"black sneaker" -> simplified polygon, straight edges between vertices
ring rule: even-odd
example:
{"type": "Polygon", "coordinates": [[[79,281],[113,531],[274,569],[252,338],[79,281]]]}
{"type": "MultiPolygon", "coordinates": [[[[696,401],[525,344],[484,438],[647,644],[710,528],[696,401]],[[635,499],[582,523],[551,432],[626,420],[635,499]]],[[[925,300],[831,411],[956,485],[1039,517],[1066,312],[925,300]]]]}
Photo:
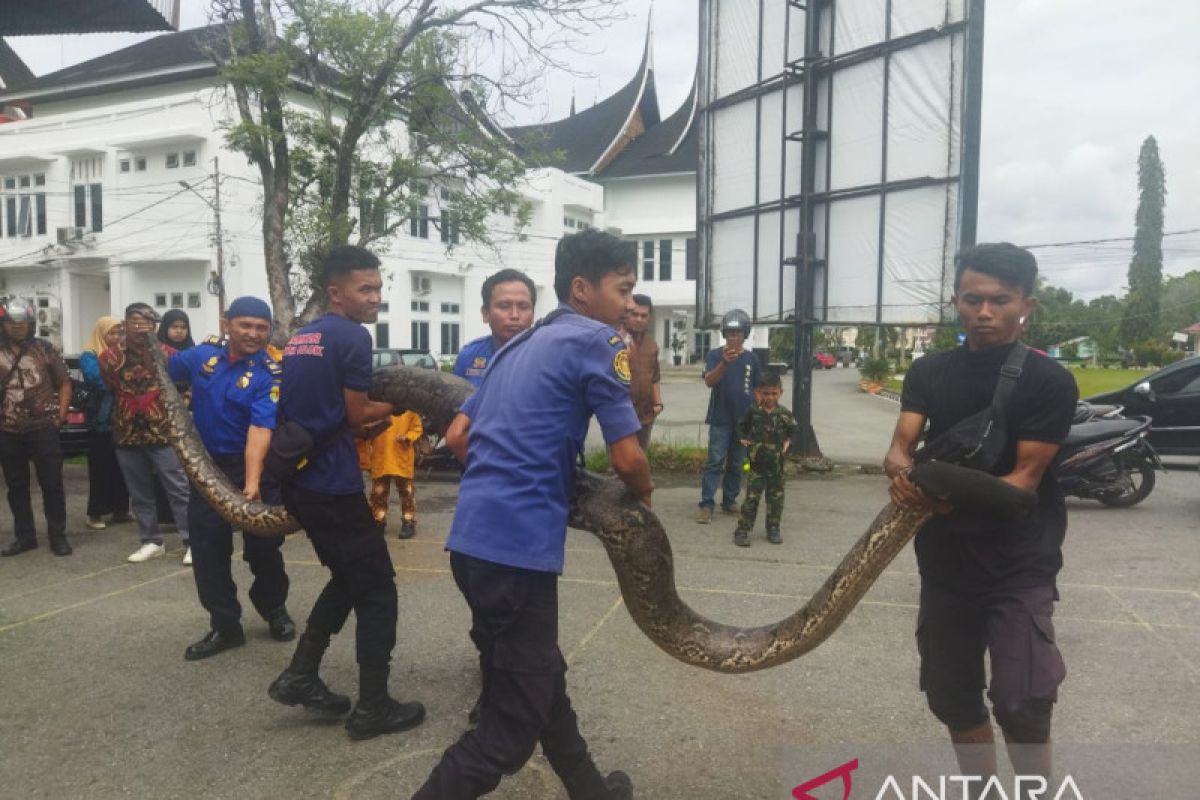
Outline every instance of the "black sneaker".
{"type": "Polygon", "coordinates": [[[402,703],[390,697],[386,697],[382,700],[370,703],[358,702],[344,724],[351,740],[365,740],[379,735],[401,732],[418,726],[425,719],[425,708],[420,702],[402,703]]]}
{"type": "Polygon", "coordinates": [[[735,531],[733,539],[735,544],[740,547],[751,547],[749,533],[746,531],[740,529],[735,531]]]}
{"type": "Polygon", "coordinates": [[[293,672],[289,667],[269,687],[268,694],[275,701],[288,706],[301,706],[311,711],[326,714],[341,716],[349,712],[351,708],[351,701],[349,697],[332,692],[317,674],[293,672]]]}
{"type": "Polygon", "coordinates": [[[294,622],[288,613],[286,607],[281,606],[269,614],[267,619],[270,637],[275,641],[284,642],[293,640],[296,635],[296,628],[294,622]]]}
{"type": "Polygon", "coordinates": [[[633,796],[633,791],[632,782],[629,776],[622,771],[613,771],[606,776],[604,780],[605,786],[608,791],[607,796],[609,800],[632,800],[633,796]]]}
{"type": "Polygon", "coordinates": [[[398,539],[405,540],[414,537],[416,533],[415,526],[415,521],[411,520],[404,520],[398,535],[398,539]]]}
{"type": "Polygon", "coordinates": [[[780,530],[776,528],[767,529],[767,542],[774,544],[782,544],[783,541],[780,530]]]}

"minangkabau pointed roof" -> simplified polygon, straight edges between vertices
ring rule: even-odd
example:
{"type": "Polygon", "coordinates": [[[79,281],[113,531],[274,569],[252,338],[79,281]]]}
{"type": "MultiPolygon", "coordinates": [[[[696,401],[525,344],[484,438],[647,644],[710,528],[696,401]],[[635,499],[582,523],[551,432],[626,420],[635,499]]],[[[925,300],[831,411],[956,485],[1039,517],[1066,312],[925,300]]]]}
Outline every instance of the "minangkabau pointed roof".
{"type": "Polygon", "coordinates": [[[697,104],[697,84],[694,80],[691,91],[680,107],[666,119],[629,144],[614,160],[595,176],[599,179],[619,178],[696,172],[698,167],[697,104]]]}
{"type": "Polygon", "coordinates": [[[520,144],[532,162],[560,168],[569,173],[590,175],[599,173],[620,154],[623,149],[645,131],[659,124],[660,116],[654,79],[651,32],[648,28],[642,60],[634,77],[616,93],[594,105],[555,122],[508,128],[507,132],[520,144]]]}

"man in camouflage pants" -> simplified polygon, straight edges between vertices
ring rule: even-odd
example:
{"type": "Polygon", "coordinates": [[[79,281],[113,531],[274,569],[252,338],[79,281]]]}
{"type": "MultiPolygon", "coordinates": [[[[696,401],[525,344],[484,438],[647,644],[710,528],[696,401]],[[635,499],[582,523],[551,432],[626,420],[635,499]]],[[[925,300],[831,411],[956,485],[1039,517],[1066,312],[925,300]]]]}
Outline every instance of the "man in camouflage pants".
{"type": "Polygon", "coordinates": [[[748,451],[747,468],[749,472],[747,492],[733,541],[739,547],[750,547],[750,533],[754,526],[760,497],[765,491],[767,506],[766,518],[767,540],[773,544],[782,544],[780,524],[784,501],[783,458],[790,448],[791,438],[796,429],[796,422],[791,412],[779,405],[783,390],[778,374],[768,371],[763,374],[755,388],[755,404],[749,408],[737,426],[738,438],[748,451]]]}

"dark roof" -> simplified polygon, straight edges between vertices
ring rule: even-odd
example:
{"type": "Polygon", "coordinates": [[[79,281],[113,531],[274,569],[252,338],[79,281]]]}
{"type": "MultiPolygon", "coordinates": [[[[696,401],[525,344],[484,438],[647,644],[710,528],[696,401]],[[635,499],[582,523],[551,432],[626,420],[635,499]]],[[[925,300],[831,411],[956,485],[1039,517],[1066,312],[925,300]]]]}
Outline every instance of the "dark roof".
{"type": "Polygon", "coordinates": [[[206,49],[215,42],[222,41],[223,26],[215,25],[162,35],[34,79],[30,81],[9,87],[8,92],[26,94],[61,88],[81,83],[92,84],[103,81],[117,82],[153,72],[195,65],[199,71],[215,73],[216,67],[206,49]]]}
{"type": "Polygon", "coordinates": [[[696,86],[694,82],[692,90],[681,106],[669,117],[632,142],[605,168],[596,177],[600,179],[676,173],[696,172],[698,167],[698,140],[695,116],[696,86]]]}
{"type": "Polygon", "coordinates": [[[625,128],[634,109],[640,111],[643,124],[649,129],[660,122],[653,68],[649,64],[649,43],[640,66],[632,80],[616,93],[593,106],[561,120],[543,124],[508,128],[507,133],[524,148],[532,161],[558,167],[569,173],[587,173],[598,162],[625,128]]]}
{"type": "MultiPolygon", "coordinates": [[[[0,36],[19,35],[67,34],[106,32],[139,32],[172,30],[172,25],[150,0],[3,0],[4,12],[0,17],[0,36]]],[[[161,0],[156,5],[165,5],[161,0]]]]}
{"type": "Polygon", "coordinates": [[[17,54],[4,40],[0,37],[0,88],[30,81],[35,77],[17,54]]]}

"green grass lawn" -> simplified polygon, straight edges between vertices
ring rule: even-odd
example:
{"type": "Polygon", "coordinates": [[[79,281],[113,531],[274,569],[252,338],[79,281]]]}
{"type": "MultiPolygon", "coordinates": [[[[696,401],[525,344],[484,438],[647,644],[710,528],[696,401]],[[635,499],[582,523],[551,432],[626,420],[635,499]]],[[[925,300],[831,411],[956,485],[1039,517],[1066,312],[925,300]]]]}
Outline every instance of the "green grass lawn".
{"type": "MultiPolygon", "coordinates": [[[[1081,398],[1085,398],[1098,394],[1124,388],[1153,373],[1153,370],[1072,367],[1068,369],[1076,379],[1081,398]]],[[[887,388],[899,393],[902,386],[902,378],[890,378],[887,382],[887,388]]]]}
{"type": "Polygon", "coordinates": [[[1096,368],[1085,368],[1073,367],[1069,370],[1075,378],[1078,386],[1081,398],[1086,398],[1096,394],[1105,393],[1126,387],[1152,374],[1154,370],[1122,369],[1096,368]]]}

